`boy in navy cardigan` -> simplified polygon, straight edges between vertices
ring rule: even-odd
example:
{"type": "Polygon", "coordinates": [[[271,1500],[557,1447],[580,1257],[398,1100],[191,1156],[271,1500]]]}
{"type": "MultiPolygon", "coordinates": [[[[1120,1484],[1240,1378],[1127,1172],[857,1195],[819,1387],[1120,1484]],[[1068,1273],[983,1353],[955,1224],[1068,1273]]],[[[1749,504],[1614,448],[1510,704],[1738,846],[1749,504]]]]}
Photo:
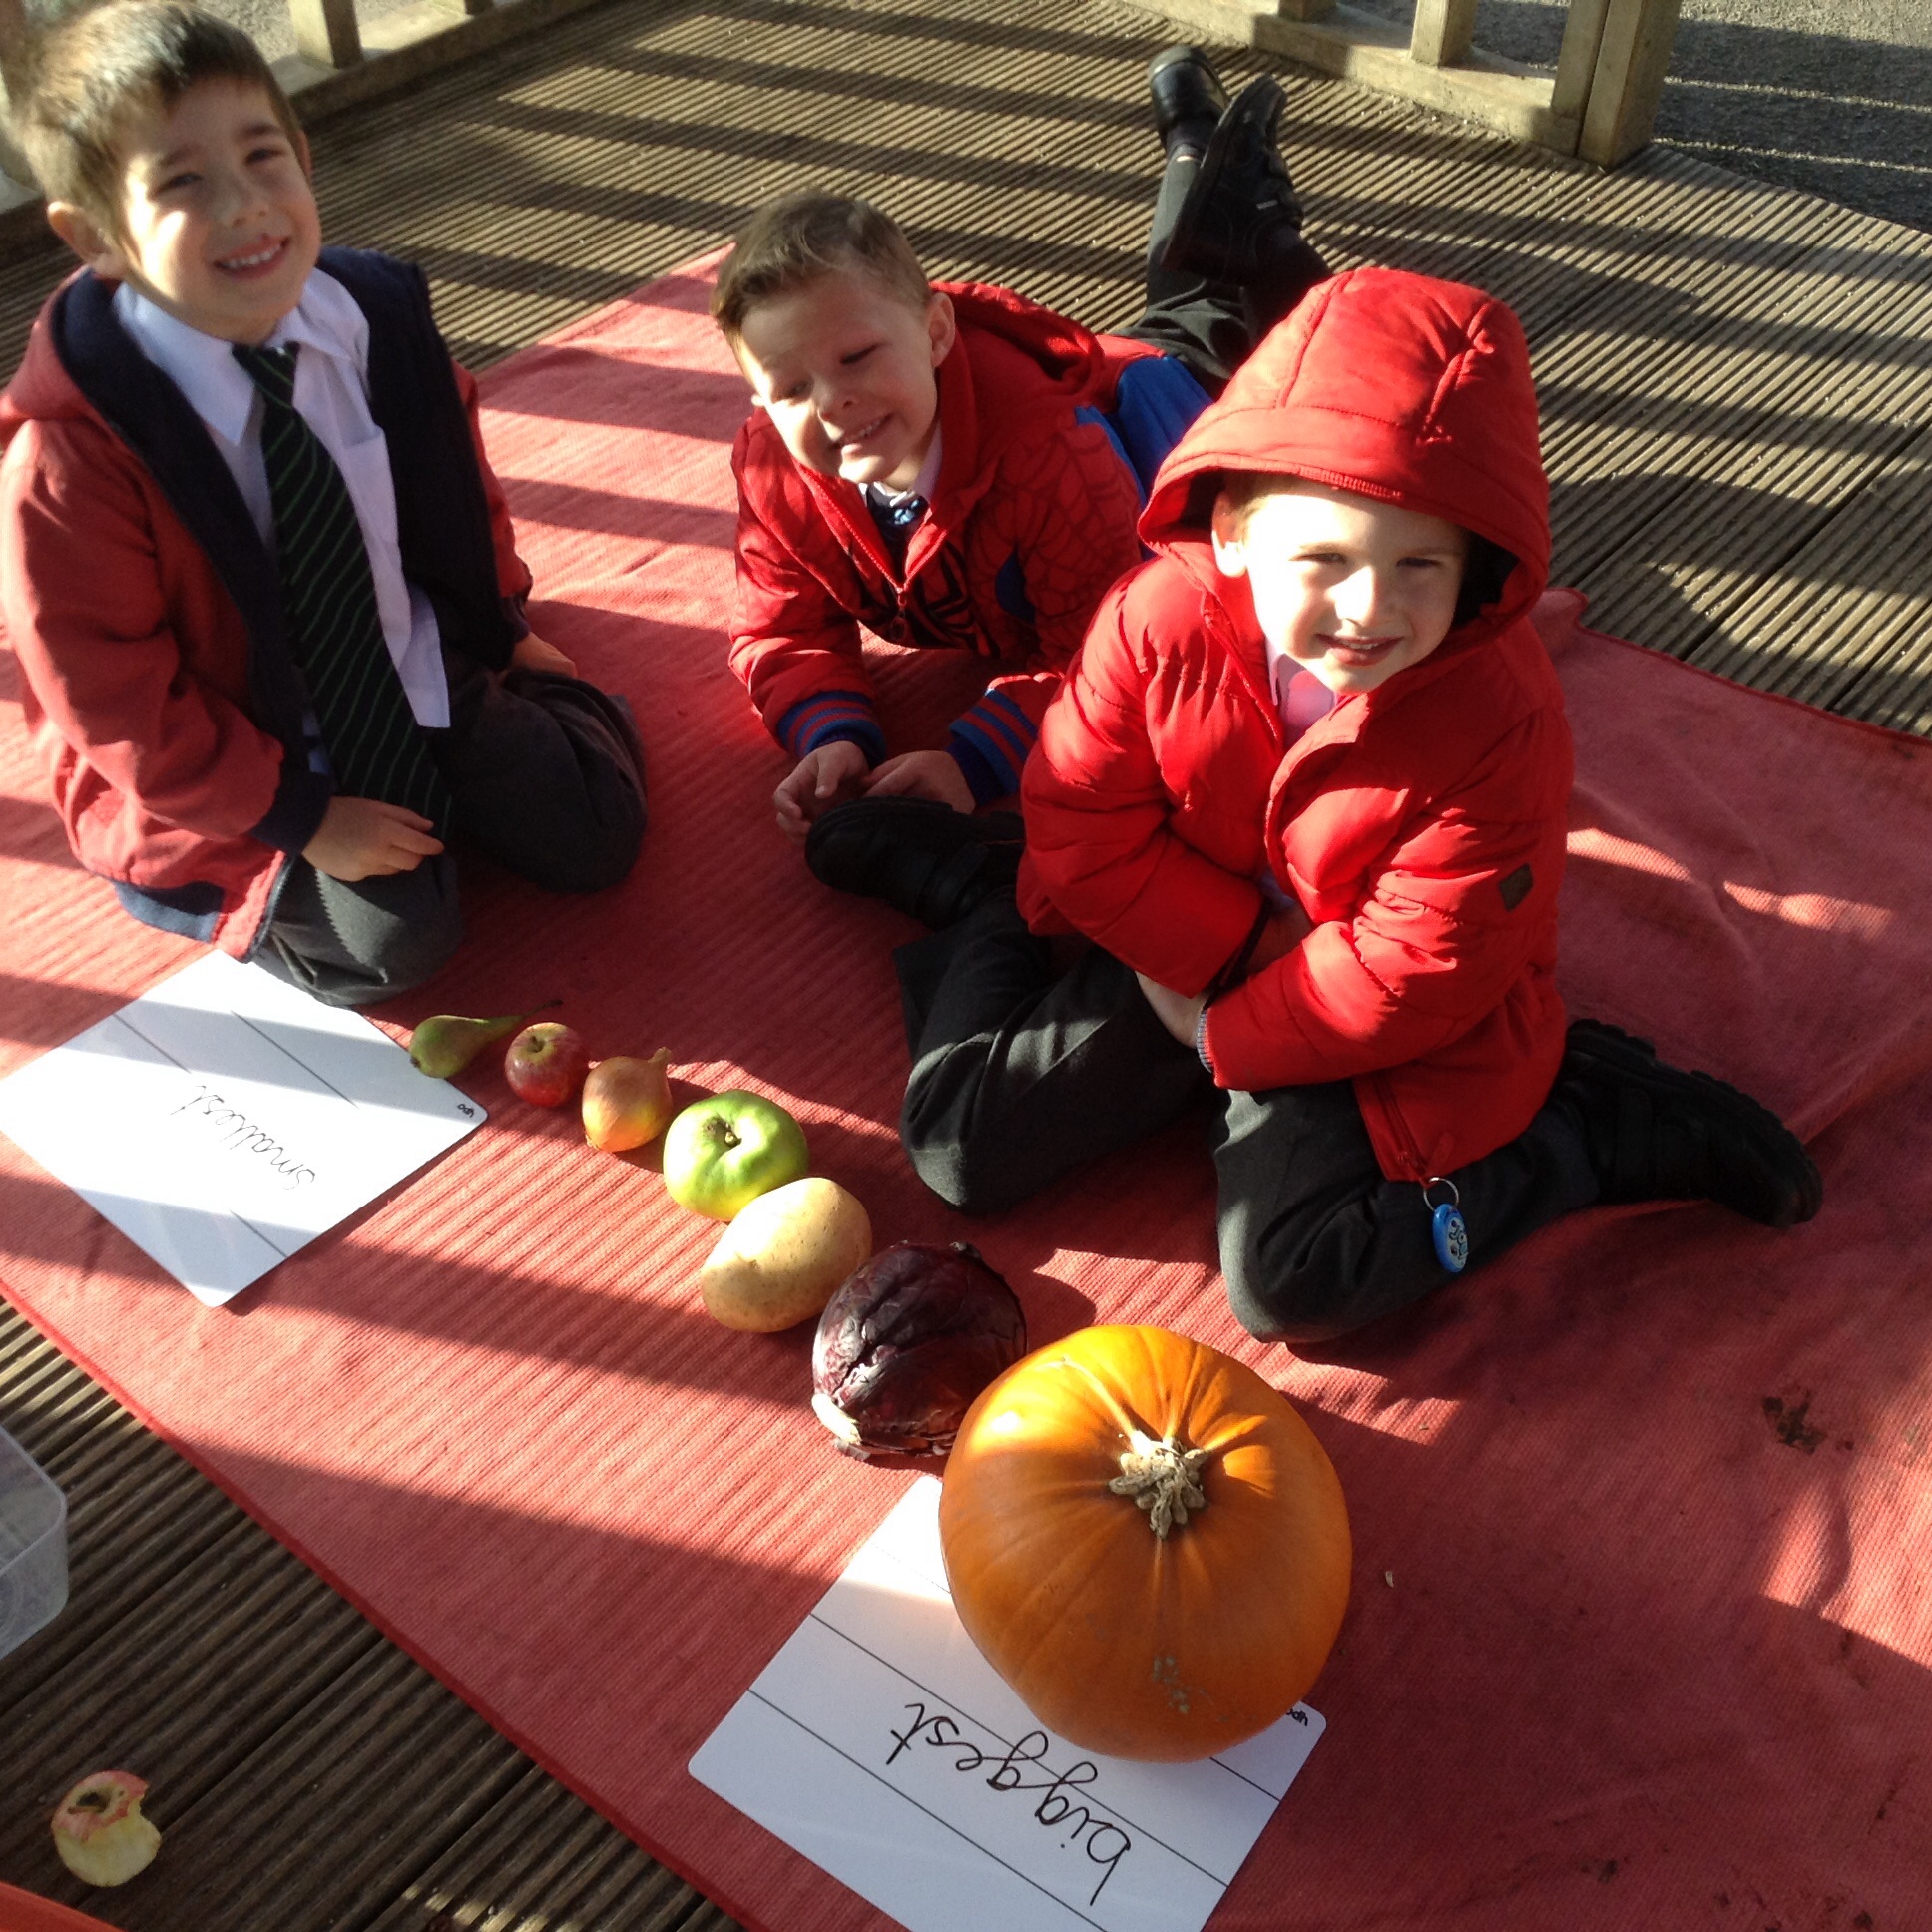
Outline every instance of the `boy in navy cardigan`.
{"type": "Polygon", "coordinates": [[[629,872],[645,824],[642,757],[628,706],[585,683],[522,619],[531,582],[478,436],[475,389],[437,335],[420,271],[380,255],[323,247],[304,140],[266,63],[246,34],[175,0],[121,0],[58,25],[34,48],[16,125],[48,196],[49,221],[87,266],[50,299],[0,410],[0,606],[73,849],[137,917],[251,959],[330,1004],[365,1005],[429,978],[460,941],[451,833],[555,890],[595,891],[629,872]]]}

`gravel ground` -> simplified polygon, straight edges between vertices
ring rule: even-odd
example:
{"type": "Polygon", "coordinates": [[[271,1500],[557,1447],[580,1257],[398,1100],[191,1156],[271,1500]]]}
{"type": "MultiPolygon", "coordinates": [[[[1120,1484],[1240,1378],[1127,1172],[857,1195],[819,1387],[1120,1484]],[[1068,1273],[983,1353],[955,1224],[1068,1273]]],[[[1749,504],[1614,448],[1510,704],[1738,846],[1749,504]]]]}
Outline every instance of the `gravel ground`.
{"type": "MultiPolygon", "coordinates": [[[[1685,0],[1657,125],[1658,139],[1716,164],[1811,192],[1844,205],[1932,232],[1932,6],[1925,0],[1685,0]]],[[[1547,0],[1480,0],[1477,45],[1518,61],[1554,67],[1566,9],[1547,0]]],[[[1351,0],[1370,10],[1406,20],[1414,9],[1404,0],[1351,0]]]]}
{"type": "MultiPolygon", "coordinates": [[[[272,60],[294,51],[294,37],[285,0],[201,0],[212,11],[247,29],[272,60]]],[[[405,0],[357,0],[357,18],[365,21],[402,5],[405,0]]]]}

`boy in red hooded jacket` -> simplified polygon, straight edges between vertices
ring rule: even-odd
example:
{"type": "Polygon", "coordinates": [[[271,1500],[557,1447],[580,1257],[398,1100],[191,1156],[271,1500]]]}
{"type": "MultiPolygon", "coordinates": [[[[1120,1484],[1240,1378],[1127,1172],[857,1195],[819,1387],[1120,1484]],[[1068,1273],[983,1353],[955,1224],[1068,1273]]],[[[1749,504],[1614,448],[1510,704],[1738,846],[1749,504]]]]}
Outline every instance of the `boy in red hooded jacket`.
{"type": "Polygon", "coordinates": [[[722,268],[711,309],[749,379],[756,405],[732,453],[739,503],[730,662],[793,766],[773,797],[781,830],[807,845],[807,861],[825,882],[871,892],[875,833],[910,819],[951,840],[970,870],[986,840],[1017,847],[1017,818],[973,819],[976,807],[1013,794],[1040,718],[1106,589],[1142,555],[1135,533],[1146,478],[1270,322],[1326,271],[1299,233],[1300,213],[1273,137],[1283,98],[1277,82],[1255,80],[1229,105],[1205,54],[1180,46],[1156,58],[1149,78],[1168,161],[1152,230],[1145,315],[1126,335],[1103,337],[1002,287],[930,283],[901,231],[869,204],[814,191],[783,197],[756,210],[722,268]],[[860,627],[893,643],[977,654],[992,674],[984,695],[953,723],[945,748],[888,752],[860,651],[860,627]],[[837,810],[863,794],[867,811],[837,810]]]}
{"type": "Polygon", "coordinates": [[[1235,1314],[1256,1334],[1311,1341],[1336,1335],[1405,1305],[1563,1212],[1599,1202],[1708,1197],[1775,1227],[1815,1214],[1822,1187],[1803,1149],[1767,1111],[1720,1081],[1665,1066],[1646,1043],[1587,1020],[1568,1027],[1553,975],[1572,753],[1558,680],[1528,616],[1546,581],[1550,538],[1528,351],[1514,314],[1480,291],[1391,271],[1361,270],[1326,282],[1271,334],[1164,465],[1140,528],[1156,555],[1112,591],[1043,726],[1023,783],[1026,842],[1017,902],[1000,895],[899,955],[914,1059],[901,1129],[916,1170],[955,1207],[995,1210],[1212,1096],[1222,1267],[1235,1314]],[[1096,944],[1058,977],[1042,933],[1070,926],[1096,944]]]}

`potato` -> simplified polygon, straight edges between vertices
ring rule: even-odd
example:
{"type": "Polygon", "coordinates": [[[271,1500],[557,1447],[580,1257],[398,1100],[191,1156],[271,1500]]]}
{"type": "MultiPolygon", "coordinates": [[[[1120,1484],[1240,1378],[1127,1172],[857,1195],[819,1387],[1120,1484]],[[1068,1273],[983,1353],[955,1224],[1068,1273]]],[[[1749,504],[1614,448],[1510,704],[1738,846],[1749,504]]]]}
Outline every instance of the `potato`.
{"type": "Polygon", "coordinates": [[[745,1331],[774,1332],[817,1316],[840,1285],[871,1253],[871,1229],[866,1209],[850,1192],[828,1179],[808,1176],[756,1197],[729,1222],[701,1270],[700,1287],[706,1310],[724,1325],[745,1331]]]}

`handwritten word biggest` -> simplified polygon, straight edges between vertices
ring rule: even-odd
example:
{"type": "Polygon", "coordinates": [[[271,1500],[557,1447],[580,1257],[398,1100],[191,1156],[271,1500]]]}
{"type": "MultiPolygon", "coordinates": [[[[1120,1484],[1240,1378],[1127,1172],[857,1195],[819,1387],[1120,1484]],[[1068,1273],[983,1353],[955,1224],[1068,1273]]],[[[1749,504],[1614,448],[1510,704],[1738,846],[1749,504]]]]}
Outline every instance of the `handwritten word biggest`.
{"type": "Polygon", "coordinates": [[[1029,1731],[997,1757],[967,1740],[955,1718],[940,1711],[929,1715],[923,1702],[910,1702],[903,1706],[913,1717],[903,1730],[892,1730],[893,1747],[884,1762],[889,1766],[914,1745],[953,1753],[951,1769],[967,1775],[994,1766],[984,1783],[997,1792],[1042,1793],[1031,1814],[1036,1823],[1050,1831],[1059,1831],[1062,1848],[1080,1845],[1087,1859],[1103,1869],[1088,1902],[1093,1906],[1134,1842],[1121,1826],[1099,1816],[1068,1793],[1093,1784],[1100,1772],[1091,1760],[1078,1760],[1061,1773],[1028,1780],[1025,1768],[1049,1769],[1043,1762],[1050,1741],[1043,1730],[1029,1731]]]}
{"type": "Polygon", "coordinates": [[[275,1172],[283,1177],[284,1186],[291,1191],[317,1179],[313,1169],[303,1164],[271,1136],[211,1089],[203,1085],[192,1098],[171,1112],[185,1114],[213,1125],[230,1151],[260,1157],[275,1172]]]}

